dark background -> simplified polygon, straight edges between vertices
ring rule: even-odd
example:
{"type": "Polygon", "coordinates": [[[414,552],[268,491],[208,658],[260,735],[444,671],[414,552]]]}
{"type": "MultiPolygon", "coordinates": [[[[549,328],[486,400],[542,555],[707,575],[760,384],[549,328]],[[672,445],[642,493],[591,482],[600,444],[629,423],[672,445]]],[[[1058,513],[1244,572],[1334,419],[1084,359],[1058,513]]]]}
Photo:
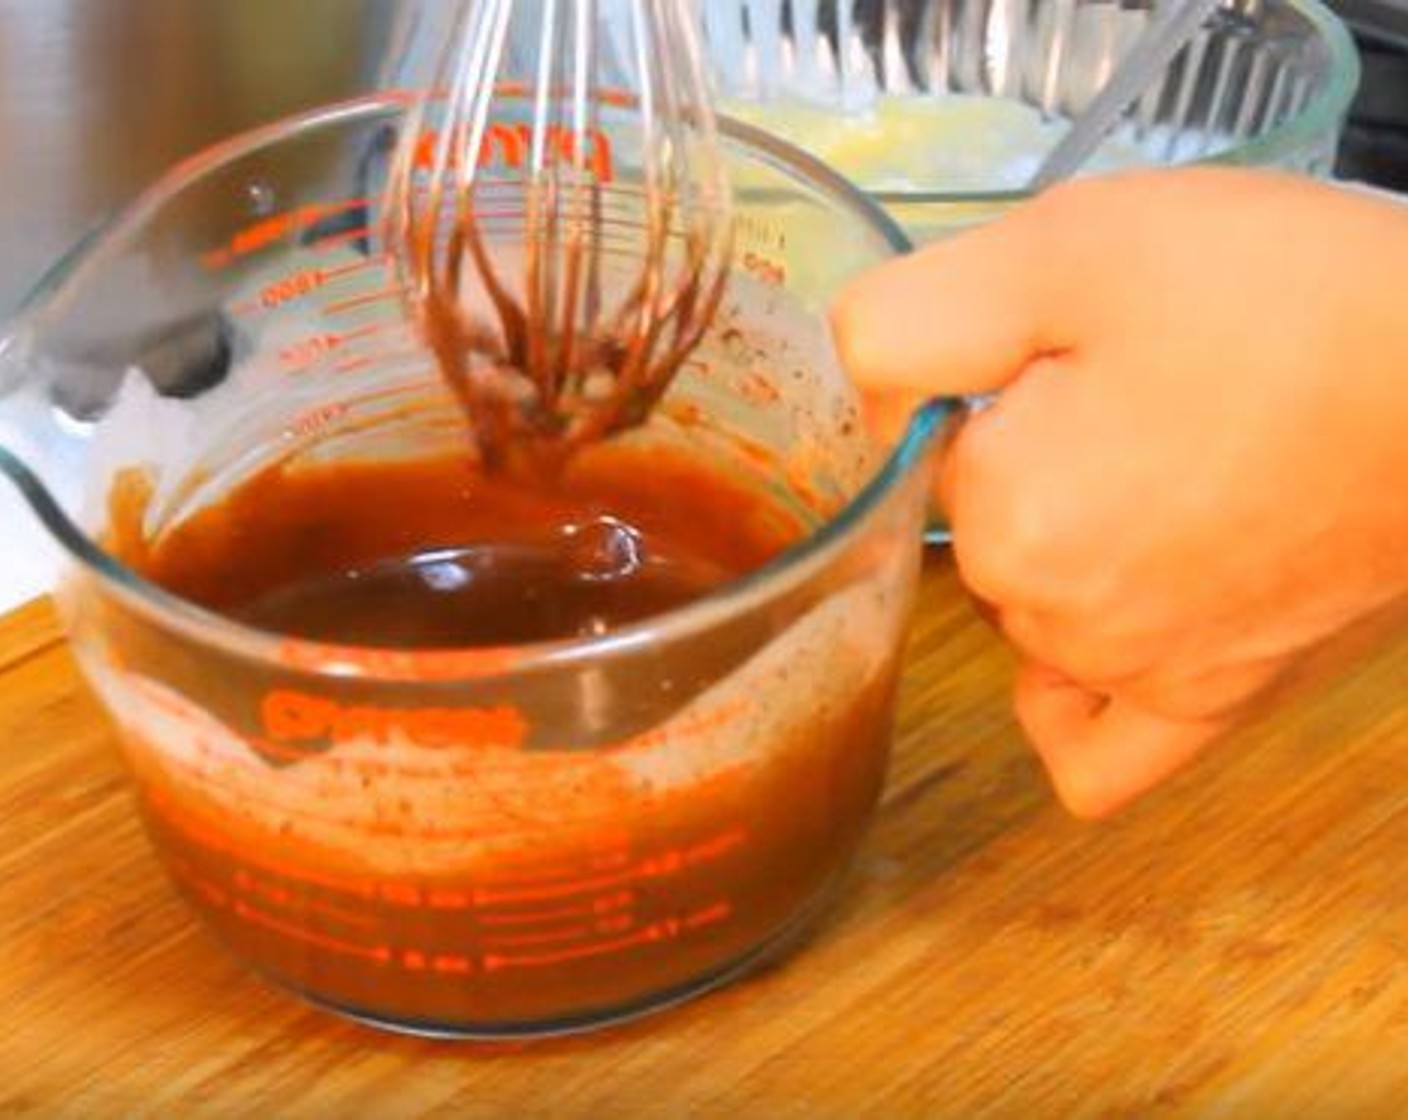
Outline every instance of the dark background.
{"type": "Polygon", "coordinates": [[[1331,5],[1351,26],[1359,45],[1365,76],[1343,140],[1338,171],[1343,177],[1367,180],[1400,191],[1408,191],[1408,0],[1332,0],[1331,5]]]}

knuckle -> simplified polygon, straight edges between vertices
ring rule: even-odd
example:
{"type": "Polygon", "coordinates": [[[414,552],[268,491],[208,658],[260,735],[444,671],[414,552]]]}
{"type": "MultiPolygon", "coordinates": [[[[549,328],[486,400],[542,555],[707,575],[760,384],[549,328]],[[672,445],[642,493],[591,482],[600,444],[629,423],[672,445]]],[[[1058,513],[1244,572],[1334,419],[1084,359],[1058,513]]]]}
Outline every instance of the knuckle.
{"type": "Polygon", "coordinates": [[[1025,600],[1034,579],[1041,570],[1046,546],[1047,520],[1032,492],[1007,465],[1000,442],[993,439],[987,425],[978,417],[962,434],[951,452],[950,501],[953,520],[955,558],[966,582],[975,593],[999,603],[1025,600]]]}

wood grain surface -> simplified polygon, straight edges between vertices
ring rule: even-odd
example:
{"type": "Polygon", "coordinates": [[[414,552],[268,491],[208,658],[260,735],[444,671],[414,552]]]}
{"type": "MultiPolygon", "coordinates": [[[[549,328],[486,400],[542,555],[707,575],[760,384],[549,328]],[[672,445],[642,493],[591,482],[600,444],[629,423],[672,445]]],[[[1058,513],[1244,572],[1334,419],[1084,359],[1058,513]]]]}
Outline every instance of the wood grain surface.
{"type": "Polygon", "coordinates": [[[0,620],[0,1115],[68,1116],[485,1117],[1223,1116],[1384,1117],[1408,1113],[1408,642],[1386,652],[1329,691],[1298,702],[1230,743],[1204,765],[1112,823],[1079,825],[1054,806],[1007,713],[1007,656],[965,602],[944,559],[926,571],[891,782],[850,892],[814,941],[780,967],[658,1018],[584,1038],[514,1046],[433,1043],[387,1036],[310,1010],[243,971],[190,918],[148,854],[106,724],[80,681],[45,603],[0,620]]]}

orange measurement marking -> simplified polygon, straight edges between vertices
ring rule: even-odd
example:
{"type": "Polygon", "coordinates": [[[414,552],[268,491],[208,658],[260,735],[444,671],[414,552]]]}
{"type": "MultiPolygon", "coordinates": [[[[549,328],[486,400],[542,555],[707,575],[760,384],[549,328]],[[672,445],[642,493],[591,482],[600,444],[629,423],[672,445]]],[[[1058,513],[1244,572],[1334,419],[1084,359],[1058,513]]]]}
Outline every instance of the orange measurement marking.
{"type": "Polygon", "coordinates": [[[693,846],[686,853],[686,862],[692,865],[717,859],[743,845],[746,840],[746,830],[740,827],[727,831],[712,839],[693,846]]]}
{"type": "MultiPolygon", "coordinates": [[[[593,90],[593,99],[604,105],[632,108],[638,105],[638,97],[626,89],[604,86],[593,90]]],[[[382,96],[389,101],[409,107],[420,101],[426,93],[421,88],[411,89],[397,88],[385,91],[382,96]]],[[[501,81],[494,84],[494,90],[501,95],[522,98],[527,97],[535,91],[522,81],[501,81]]],[[[548,88],[554,91],[553,96],[560,99],[571,92],[568,87],[557,85],[548,88]]],[[[436,97],[443,99],[451,95],[451,90],[445,86],[432,86],[436,97]]],[[[348,104],[361,105],[360,100],[348,104]]]]}
{"type": "Polygon", "coordinates": [[[480,914],[478,921],[485,927],[523,926],[575,920],[605,914],[633,907],[635,899],[632,891],[624,890],[605,895],[588,904],[546,910],[492,913],[480,914]]]}
{"type": "Polygon", "coordinates": [[[629,929],[635,924],[635,918],[629,914],[619,914],[598,920],[595,927],[598,933],[605,934],[619,933],[629,929]]]}
{"type": "Polygon", "coordinates": [[[370,258],[324,269],[324,273],[329,281],[343,278],[384,265],[389,258],[384,256],[377,258],[370,258]]]}
{"type": "Polygon", "coordinates": [[[496,935],[485,939],[485,944],[504,949],[522,947],[533,947],[556,944],[566,941],[577,941],[594,936],[598,932],[593,925],[579,925],[555,929],[542,932],[496,935]]]}
{"type": "Polygon", "coordinates": [[[720,901],[685,918],[683,923],[684,928],[691,931],[726,920],[732,915],[732,905],[726,901],[720,901]]]}
{"type": "Polygon", "coordinates": [[[449,910],[460,910],[473,908],[476,903],[475,892],[468,890],[449,888],[432,888],[425,893],[425,905],[432,909],[449,910]]]}
{"type": "Polygon", "coordinates": [[[686,849],[670,849],[657,853],[621,872],[585,877],[573,880],[518,886],[485,887],[477,893],[482,904],[529,903],[567,898],[584,893],[592,893],[644,880],[669,877],[688,867],[717,859],[745,842],[746,833],[740,828],[686,849]]]}
{"type": "Polygon", "coordinates": [[[480,900],[483,904],[493,905],[549,901],[597,891],[635,881],[641,877],[638,870],[634,868],[617,874],[597,876],[574,881],[551,883],[538,886],[508,887],[487,887],[478,892],[480,900]]]}
{"type": "Polygon", "coordinates": [[[726,919],[731,913],[731,905],[724,900],[680,918],[667,918],[620,937],[536,953],[491,953],[484,955],[483,966],[487,972],[516,968],[531,968],[548,967],[588,958],[616,953],[645,945],[665,942],[726,919]]]}
{"type": "Polygon", "coordinates": [[[271,901],[285,904],[289,901],[290,895],[286,889],[275,885],[258,882],[245,869],[239,869],[235,872],[234,879],[235,885],[241,889],[253,893],[261,893],[271,901]]]}
{"type": "Polygon", "coordinates": [[[483,966],[486,972],[492,972],[515,968],[534,968],[549,967],[588,958],[616,953],[654,942],[660,939],[656,926],[650,926],[628,936],[552,951],[529,954],[506,954],[492,953],[484,955],[483,966]]]}
{"type": "Polygon", "coordinates": [[[226,267],[238,259],[271,247],[329,218],[367,206],[370,200],[363,198],[353,198],[334,203],[312,204],[260,220],[240,230],[223,245],[202,255],[201,262],[209,271],[226,267]]]}
{"type": "Polygon", "coordinates": [[[354,341],[369,338],[392,329],[397,324],[385,323],[369,323],[342,333],[341,337],[346,341],[354,341]]]}
{"type": "Polygon", "coordinates": [[[204,898],[212,905],[223,910],[229,907],[230,901],[228,894],[219,887],[203,878],[185,861],[172,858],[167,858],[167,865],[173,875],[204,898]]]}
{"type": "Polygon", "coordinates": [[[382,900],[397,905],[414,908],[418,908],[424,906],[424,896],[422,891],[414,885],[391,882],[385,882],[380,885],[379,894],[382,900]]]}
{"type": "Polygon", "coordinates": [[[365,928],[374,924],[373,919],[366,914],[347,910],[302,892],[296,895],[288,889],[256,877],[244,868],[239,868],[234,875],[234,882],[237,888],[277,906],[293,906],[314,912],[342,923],[365,928]]]}
{"type": "Polygon", "coordinates": [[[748,251],[743,254],[742,263],[744,269],[766,285],[775,287],[785,285],[788,275],[787,266],[781,262],[753,251],[748,251]]]}
{"type": "MultiPolygon", "coordinates": [[[[564,165],[572,166],[579,162],[590,168],[597,182],[612,183],[616,176],[614,154],[609,136],[600,129],[588,129],[583,135],[587,145],[579,147],[579,137],[573,129],[557,124],[547,125],[540,138],[528,124],[495,123],[486,127],[477,163],[481,167],[495,167],[515,170],[524,168],[538,138],[548,158],[564,165]]],[[[433,171],[439,161],[440,133],[429,130],[419,141],[415,154],[415,165],[418,170],[433,171]]],[[[451,166],[456,165],[455,152],[450,153],[451,166]]]]}
{"type": "Polygon", "coordinates": [[[290,345],[280,350],[279,361],[286,371],[292,373],[304,372],[345,344],[345,336],[334,334],[326,334],[312,337],[290,345]]]}
{"type": "Polygon", "coordinates": [[[306,438],[319,432],[349,412],[350,406],[344,402],[338,402],[313,409],[295,418],[286,429],[287,434],[295,438],[306,438]]]}
{"type": "Polygon", "coordinates": [[[629,862],[632,837],[627,833],[617,833],[609,848],[592,854],[589,860],[590,869],[594,871],[605,871],[618,869],[629,862]]]}
{"type": "Polygon", "coordinates": [[[592,912],[599,915],[623,909],[627,909],[633,906],[635,902],[635,893],[627,889],[600,897],[592,902],[592,912]]]}
{"type": "Polygon", "coordinates": [[[322,268],[300,271],[266,285],[260,292],[259,301],[264,310],[276,310],[287,304],[306,297],[320,289],[328,283],[330,278],[322,268]]]}
{"type": "Polygon", "coordinates": [[[229,897],[215,885],[200,881],[193,881],[188,877],[186,881],[203,897],[211,904],[219,908],[229,908],[229,897]]]}
{"type": "Polygon", "coordinates": [[[362,226],[322,237],[315,242],[311,243],[310,248],[316,251],[326,251],[353,242],[366,239],[371,236],[372,228],[368,226],[362,226]]]}
{"type": "Polygon", "coordinates": [[[265,694],[259,710],[266,735],[276,742],[285,744],[325,740],[336,743],[368,738],[385,745],[397,736],[422,746],[434,748],[481,744],[517,748],[527,739],[528,723],[520,710],[508,705],[492,708],[375,707],[368,705],[346,705],[330,698],[278,688],[265,694]]]}
{"type": "Polygon", "coordinates": [[[401,299],[406,289],[401,284],[392,287],[330,303],[324,310],[327,315],[342,314],[359,308],[401,299]]]}
{"type": "Polygon", "coordinates": [[[473,962],[469,957],[457,955],[437,955],[432,962],[432,967],[435,971],[446,974],[468,974],[473,971],[473,962]]]}
{"type": "MultiPolygon", "coordinates": [[[[339,372],[351,372],[363,365],[383,365],[401,360],[413,358],[423,358],[426,353],[424,347],[416,345],[405,345],[362,354],[354,358],[349,358],[334,368],[339,372]]],[[[379,325],[381,330],[390,330],[402,324],[396,323],[384,323],[379,325]]]]}
{"type": "Polygon", "coordinates": [[[618,871],[630,862],[630,855],[624,851],[614,858],[596,858],[586,862],[585,866],[579,863],[548,865],[535,865],[530,863],[515,865],[506,862],[502,867],[486,874],[485,883],[490,886],[497,885],[520,887],[541,883],[554,883],[600,873],[618,871]]]}
{"type": "Polygon", "coordinates": [[[281,919],[237,900],[232,907],[232,912],[242,920],[255,923],[282,935],[333,952],[369,960],[382,964],[391,963],[392,953],[387,946],[364,946],[345,941],[281,919]]]}
{"type": "Polygon", "coordinates": [[[284,347],[279,353],[279,362],[289,374],[304,372],[325,358],[341,350],[353,342],[369,338],[393,328],[396,324],[384,323],[373,323],[343,332],[333,332],[312,336],[284,347]]]}
{"type": "Polygon", "coordinates": [[[642,863],[639,869],[639,875],[644,878],[655,878],[664,877],[677,873],[687,865],[684,853],[678,850],[673,850],[665,852],[642,863]]]}

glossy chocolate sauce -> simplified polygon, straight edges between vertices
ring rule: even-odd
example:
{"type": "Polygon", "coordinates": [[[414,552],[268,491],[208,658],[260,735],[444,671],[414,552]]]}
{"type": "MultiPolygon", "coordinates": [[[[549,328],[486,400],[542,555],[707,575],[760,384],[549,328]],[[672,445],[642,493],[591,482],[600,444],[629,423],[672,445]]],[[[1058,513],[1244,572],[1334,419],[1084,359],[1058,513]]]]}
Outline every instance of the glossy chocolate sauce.
{"type": "MultiPolygon", "coordinates": [[[[881,787],[893,701],[894,655],[852,651],[867,621],[843,603],[818,625],[765,654],[771,623],[652,657],[614,674],[590,667],[519,686],[341,682],[296,662],[270,668],[200,653],[135,619],[121,641],[129,670],[162,688],[126,703],[128,747],[150,829],[175,880],[228,944],[263,971],[327,1004],[396,1025],[489,1032],[557,1027],[643,1008],[708,982],[793,926],[844,869],[881,787]],[[621,738],[582,749],[561,727],[586,726],[603,708],[638,713],[621,738]]],[[[769,561],[804,532],[799,520],[761,495],[694,462],[617,446],[589,451],[549,486],[484,475],[462,459],[272,468],[148,542],[140,533],[141,501],[115,496],[112,542],[125,561],[171,591],[231,618],[298,639],[395,650],[451,651],[598,634],[686,603],[769,561]]]]}
{"type": "Polygon", "coordinates": [[[561,475],[545,480],[482,473],[468,460],[456,458],[269,469],[164,535],[137,562],[144,574],[185,598],[265,630],[318,641],[413,649],[503,645],[594,635],[679,607],[766,563],[802,535],[801,523],[754,492],[682,459],[613,449],[582,456],[561,475]]]}

